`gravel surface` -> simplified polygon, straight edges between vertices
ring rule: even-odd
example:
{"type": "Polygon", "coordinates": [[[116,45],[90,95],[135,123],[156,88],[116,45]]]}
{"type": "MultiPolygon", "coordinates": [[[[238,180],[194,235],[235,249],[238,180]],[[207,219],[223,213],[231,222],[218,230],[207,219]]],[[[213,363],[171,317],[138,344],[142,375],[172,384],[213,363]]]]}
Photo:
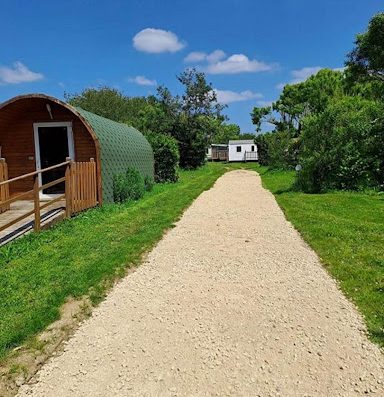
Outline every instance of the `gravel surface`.
{"type": "Polygon", "coordinates": [[[217,181],[213,189],[203,193],[185,213],[175,228],[169,231],[149,255],[144,264],[120,282],[67,343],[64,352],[49,361],[30,385],[24,385],[19,392],[20,396],[233,396],[351,396],[370,394],[384,397],[384,356],[377,347],[368,341],[361,317],[322,267],[316,255],[305,243],[283,215],[272,195],[261,187],[260,177],[253,172],[240,170],[227,173],[217,181]]]}

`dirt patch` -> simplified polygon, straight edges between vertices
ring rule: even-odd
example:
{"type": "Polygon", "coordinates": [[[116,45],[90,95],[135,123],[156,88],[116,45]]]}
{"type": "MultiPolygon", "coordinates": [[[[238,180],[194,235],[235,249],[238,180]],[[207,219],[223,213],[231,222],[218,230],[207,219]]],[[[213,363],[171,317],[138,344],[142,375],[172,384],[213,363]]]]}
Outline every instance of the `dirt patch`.
{"type": "Polygon", "coordinates": [[[13,350],[6,359],[0,366],[0,396],[5,397],[11,397],[17,394],[18,388],[24,383],[29,381],[32,377],[45,362],[50,357],[54,354],[60,352],[63,342],[71,336],[83,320],[89,317],[92,307],[90,300],[87,297],[79,300],[69,299],[62,307],[60,311],[60,319],[51,324],[44,332],[28,341],[27,343],[13,350]]]}

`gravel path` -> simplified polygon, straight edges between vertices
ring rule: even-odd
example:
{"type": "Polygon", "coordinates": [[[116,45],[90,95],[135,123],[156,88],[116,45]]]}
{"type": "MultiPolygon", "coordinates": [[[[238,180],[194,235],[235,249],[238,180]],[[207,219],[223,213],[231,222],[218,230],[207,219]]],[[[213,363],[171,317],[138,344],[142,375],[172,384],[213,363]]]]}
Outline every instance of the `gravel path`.
{"type": "Polygon", "coordinates": [[[67,343],[64,353],[51,359],[42,369],[32,385],[24,385],[19,391],[19,396],[227,396],[353,396],[372,393],[376,396],[384,396],[384,355],[366,338],[361,317],[321,266],[317,257],[286,220],[271,194],[262,188],[259,176],[252,172],[239,170],[228,173],[218,180],[213,189],[202,194],[185,213],[175,228],[171,230],[149,255],[144,264],[120,282],[67,343]]]}

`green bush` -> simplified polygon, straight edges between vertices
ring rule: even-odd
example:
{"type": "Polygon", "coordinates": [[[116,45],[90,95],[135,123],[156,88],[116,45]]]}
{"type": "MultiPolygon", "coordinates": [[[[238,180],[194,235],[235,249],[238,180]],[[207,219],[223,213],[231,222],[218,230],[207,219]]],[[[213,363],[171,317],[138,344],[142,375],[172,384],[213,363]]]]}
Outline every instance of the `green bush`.
{"type": "Polygon", "coordinates": [[[300,144],[300,140],[295,135],[295,130],[278,130],[262,134],[255,137],[255,143],[257,144],[259,157],[259,163],[262,165],[267,165],[271,168],[278,169],[293,169],[297,162],[297,158],[300,144]]]}
{"type": "Polygon", "coordinates": [[[383,119],[384,107],[381,103],[359,97],[346,97],[333,102],[321,113],[308,117],[304,120],[301,140],[302,148],[300,156],[300,163],[302,167],[297,179],[297,186],[307,192],[318,192],[335,189],[354,190],[361,190],[367,188],[382,188],[384,183],[384,123],[383,119]]]}
{"type": "Polygon", "coordinates": [[[126,172],[124,173],[114,175],[113,180],[113,189],[114,201],[120,203],[125,202],[131,200],[137,200],[141,198],[144,194],[146,190],[146,184],[145,180],[138,170],[132,168],[128,168],[126,172]]]}
{"type": "Polygon", "coordinates": [[[150,191],[152,190],[154,185],[154,181],[152,177],[148,176],[146,176],[145,175],[144,180],[145,191],[150,191]]]}
{"type": "Polygon", "coordinates": [[[179,151],[177,143],[175,139],[166,135],[157,133],[149,132],[146,137],[151,145],[154,153],[155,169],[155,182],[176,182],[178,179],[179,151]]]}

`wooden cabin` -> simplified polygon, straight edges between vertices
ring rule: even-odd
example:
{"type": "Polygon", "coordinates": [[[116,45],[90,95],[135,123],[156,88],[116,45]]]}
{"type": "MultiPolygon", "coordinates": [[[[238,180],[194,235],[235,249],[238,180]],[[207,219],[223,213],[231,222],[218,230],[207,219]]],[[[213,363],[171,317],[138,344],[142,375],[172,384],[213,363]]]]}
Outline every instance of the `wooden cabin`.
{"type": "Polygon", "coordinates": [[[210,151],[210,160],[215,161],[227,161],[228,159],[228,145],[226,144],[211,144],[210,151]]]}
{"type": "MultiPolygon", "coordinates": [[[[125,124],[115,122],[78,108],[72,106],[60,100],[43,94],[32,94],[14,97],[0,105],[0,156],[7,165],[9,179],[23,175],[64,162],[68,157],[77,162],[87,162],[93,159],[96,163],[97,200],[99,204],[113,201],[113,176],[118,173],[125,172],[128,167],[133,167],[139,170],[143,176],[153,177],[154,171],[154,159],[152,149],[145,137],[137,130],[125,124]]],[[[10,196],[33,189],[34,177],[20,179],[10,184],[10,196]]],[[[64,171],[56,168],[50,172],[45,172],[39,175],[39,184],[43,186],[53,180],[60,178],[64,171]]],[[[47,188],[42,194],[53,194],[60,193],[64,188],[63,184],[47,188]]]]}

